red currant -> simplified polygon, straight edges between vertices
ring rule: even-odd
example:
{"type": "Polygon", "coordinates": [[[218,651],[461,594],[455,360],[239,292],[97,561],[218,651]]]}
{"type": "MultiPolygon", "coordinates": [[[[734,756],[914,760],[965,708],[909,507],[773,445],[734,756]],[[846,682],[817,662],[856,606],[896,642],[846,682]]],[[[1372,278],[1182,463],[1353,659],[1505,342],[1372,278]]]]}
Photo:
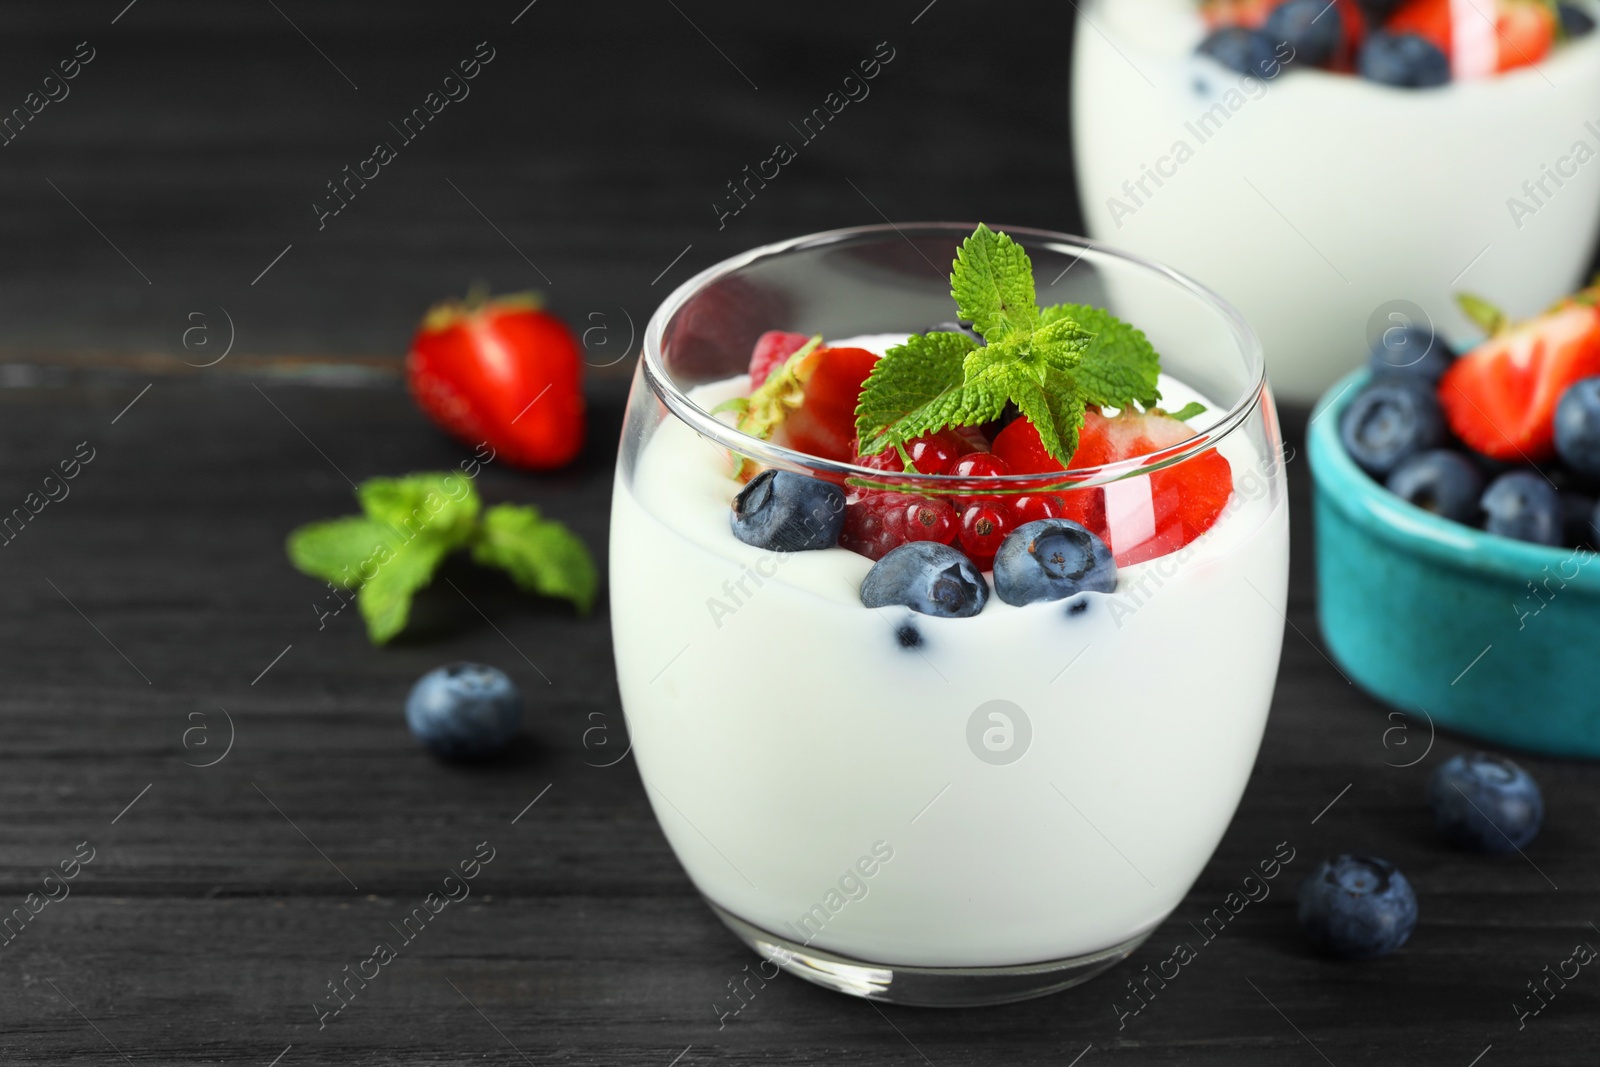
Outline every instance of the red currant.
{"type": "Polygon", "coordinates": [[[1005,538],[1018,523],[1007,505],[992,501],[969,504],[963,512],[961,520],[960,546],[977,567],[984,570],[991,569],[995,555],[1005,538]]]}
{"type": "Polygon", "coordinates": [[[951,475],[967,478],[984,478],[1005,476],[1011,473],[1010,465],[997,454],[990,452],[976,452],[961,457],[950,470],[951,475]]]}
{"type": "Polygon", "coordinates": [[[1053,494],[1025,494],[1011,499],[1008,504],[1019,525],[1038,520],[1063,517],[1067,509],[1066,503],[1060,496],[1053,494]]]}
{"type": "Polygon", "coordinates": [[[933,498],[917,500],[905,506],[905,537],[907,541],[935,541],[948,544],[955,540],[959,529],[959,519],[955,508],[946,500],[933,498]]]}

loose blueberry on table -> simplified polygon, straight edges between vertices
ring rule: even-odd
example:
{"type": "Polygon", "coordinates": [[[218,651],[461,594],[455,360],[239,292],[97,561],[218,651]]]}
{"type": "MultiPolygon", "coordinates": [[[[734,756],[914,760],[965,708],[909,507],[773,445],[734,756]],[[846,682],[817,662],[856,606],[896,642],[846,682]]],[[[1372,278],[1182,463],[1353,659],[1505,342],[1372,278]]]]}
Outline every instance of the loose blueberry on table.
{"type": "Polygon", "coordinates": [[[1382,858],[1344,854],[1322,861],[1299,887],[1297,902],[1298,921],[1314,948],[1327,955],[1344,959],[1374,959],[1392,954],[1411,936],[1417,920],[1417,901],[1410,883],[1392,863],[1382,858]]]}
{"type": "MultiPolygon", "coordinates": [[[[734,456],[732,476],[745,484],[733,502],[731,530],[745,544],[780,553],[845,549],[876,561],[859,590],[866,607],[900,606],[935,617],[965,618],[982,612],[991,591],[983,572],[994,569],[995,592],[1008,604],[1022,605],[1114,591],[1119,567],[1180,550],[1216,523],[1233,491],[1231,466],[1213,449],[1141,475],[1149,480],[1153,529],[1140,542],[1114,550],[1102,489],[1071,489],[1065,473],[1172,451],[1196,436],[1185,421],[1205,410],[1197,403],[1171,414],[1159,409],[1160,358],[1142,333],[1103,309],[1080,304],[1037,308],[1030,259],[1011,238],[980,225],[958,252],[950,278],[957,316],[878,354],[794,332],[770,331],[757,338],[750,362],[750,392],[718,405],[744,433],[835,464],[852,464],[857,473],[822,477],[757,467],[750,459],[734,456]]],[[[900,643],[913,648],[922,640],[913,626],[900,643]]]]}
{"type": "Polygon", "coordinates": [[[1442,517],[1504,537],[1545,545],[1592,549],[1600,539],[1595,490],[1600,483],[1600,292],[1595,286],[1563,299],[1538,317],[1516,324],[1482,298],[1461,294],[1462,309],[1482,328],[1488,339],[1458,358],[1428,330],[1389,331],[1372,351],[1368,382],[1347,402],[1340,417],[1340,442],[1355,463],[1402,499],[1442,517]]]}
{"type": "Polygon", "coordinates": [[[1464,6],[1451,0],[1200,0],[1200,10],[1209,32],[1196,48],[1199,53],[1240,74],[1271,80],[1286,70],[1309,67],[1341,74],[1356,74],[1368,81],[1397,88],[1424,89],[1445,85],[1453,80],[1483,78],[1541,62],[1559,43],[1588,35],[1596,23],[1584,9],[1573,3],[1552,4],[1546,0],[1484,0],[1464,6]]]}
{"type": "Polygon", "coordinates": [[[1494,854],[1507,854],[1527,847],[1537,835],[1543,821],[1544,804],[1540,787],[1526,771],[1509,759],[1481,752],[1455,756],[1435,770],[1429,781],[1427,791],[1428,804],[1440,833],[1451,843],[1470,850],[1494,854]]]}
{"type": "Polygon", "coordinates": [[[497,668],[473,663],[457,663],[434,669],[421,677],[411,690],[405,705],[406,722],[415,739],[442,758],[467,760],[487,758],[503,750],[519,730],[523,713],[523,696],[508,676],[497,668]]]}

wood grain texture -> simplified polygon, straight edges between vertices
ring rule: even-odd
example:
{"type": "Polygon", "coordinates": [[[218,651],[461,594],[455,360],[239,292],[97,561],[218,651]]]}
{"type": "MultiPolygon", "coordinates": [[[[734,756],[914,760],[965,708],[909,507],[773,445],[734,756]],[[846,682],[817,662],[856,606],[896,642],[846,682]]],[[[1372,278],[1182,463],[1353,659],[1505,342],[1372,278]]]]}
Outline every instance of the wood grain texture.
{"type": "MultiPolygon", "coordinates": [[[[81,441],[97,450],[65,500],[49,505],[0,555],[0,906],[16,907],[81,840],[97,849],[65,900],[49,905],[0,950],[0,1056],[18,1063],[334,1063],[739,1064],[1472,1064],[1590,1061],[1600,980],[1584,974],[1519,1032],[1511,1004],[1600,917],[1597,773],[1589,766],[1533,759],[1551,814],[1529,860],[1474,860],[1437,842],[1420,799],[1427,772],[1464,743],[1442,736],[1421,764],[1422,724],[1404,735],[1318,651],[1306,461],[1290,463],[1294,529],[1289,628],[1266,742],[1236,821],[1184,904],[1122,971],[1062,996],[1004,1008],[944,1012],[872,1007],[780,976],[733,1017],[728,987],[753,960],[705,909],[661,837],[630,758],[606,768],[624,743],[605,610],[584,621],[463,566],[423,595],[415,634],[374,652],[348,610],[318,628],[318,585],[287,568],[281,540],[295,524],[351,509],[349,479],[453,465],[464,455],[412,410],[392,371],[426,304],[482,278],[498,289],[535,287],[590,340],[592,439],[572,470],[538,478],[490,467],[479,482],[487,499],[532,502],[567,520],[603,559],[612,463],[631,357],[604,368],[670,287],[728,253],[798,232],[891,218],[978,218],[1079,230],[1064,103],[1072,5],[913,3],[780,5],[511,3],[227,6],[154,0],[73,5],[12,4],[0,16],[0,102],[8,106],[85,38],[98,57],[1,157],[0,507],[10,508],[81,441]],[[1397,860],[1422,896],[1421,926],[1402,954],[1371,966],[1334,966],[1308,954],[1293,923],[1292,887],[1317,857],[1352,848],[1397,860]],[[399,706],[416,675],[452,658],[506,667],[530,695],[529,736],[503,761],[470,770],[429,761],[406,736],[399,706]],[[321,231],[309,204],[481,39],[499,50],[472,90],[321,231]],[[882,39],[898,49],[872,90],[721,230],[711,202],[882,39]],[[311,1004],[483,841],[497,850],[464,902],[449,906],[322,1030],[311,1004]],[[1161,960],[1282,841],[1298,855],[1266,900],[1249,906],[1137,1015],[1118,1025],[1125,980],[1161,960]],[[198,310],[217,331],[227,308],[240,354],[204,371],[182,339],[198,310]],[[305,369],[331,356],[365,360],[332,376],[305,369]]],[[[1297,444],[1306,414],[1286,413],[1297,444]]]]}

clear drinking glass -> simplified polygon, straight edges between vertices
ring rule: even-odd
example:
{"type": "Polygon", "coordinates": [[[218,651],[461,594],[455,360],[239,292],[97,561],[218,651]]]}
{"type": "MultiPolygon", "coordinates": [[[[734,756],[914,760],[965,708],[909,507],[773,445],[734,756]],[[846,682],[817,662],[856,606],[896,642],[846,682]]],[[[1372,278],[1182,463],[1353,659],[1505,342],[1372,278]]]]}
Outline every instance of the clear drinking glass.
{"type": "Polygon", "coordinates": [[[756,337],[773,328],[842,339],[853,335],[921,332],[954,316],[948,267],[972,224],[931,223],[838,230],[759,248],[707,269],[670,295],[649,323],[625,421],[614,492],[610,570],[613,631],[622,698],[641,776],[669,844],[716,914],[754,950],[790,972],[827,987],[885,1001],[937,1005],[997,1003],[1039,995],[1084,981],[1130,954],[1183,898],[1225,832],[1253,766],[1273,690],[1283,630],[1289,541],[1281,440],[1256,338],[1232,309],[1198,284],[1160,266],[1066,235],[1004,226],[1031,254],[1041,303],[1096,303],[1141,328],[1162,355],[1165,374],[1206,399],[1197,436],[1172,449],[1105,467],[968,482],[923,475],[889,475],[911,492],[1012,494],[1048,482],[1104,518],[1119,554],[1148,537],[1152,501],[1175,491],[1189,465],[1227,458],[1234,490],[1217,524],[1179,551],[1162,555],[1158,537],[1145,541],[1146,561],[1120,568],[1117,590],[1016,608],[992,598],[979,616],[952,620],[862,606],[857,590],[872,561],[840,548],[783,555],[746,546],[730,533],[730,453],[846,485],[882,484],[885,473],[802,454],[740,433],[708,410],[738,390],[756,337]]]}

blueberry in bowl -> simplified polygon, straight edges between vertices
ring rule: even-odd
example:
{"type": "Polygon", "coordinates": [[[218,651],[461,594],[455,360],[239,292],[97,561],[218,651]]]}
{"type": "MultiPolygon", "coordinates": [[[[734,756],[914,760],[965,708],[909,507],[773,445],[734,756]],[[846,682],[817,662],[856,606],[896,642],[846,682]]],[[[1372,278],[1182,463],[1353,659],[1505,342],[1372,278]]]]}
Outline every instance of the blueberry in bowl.
{"type": "Polygon", "coordinates": [[[1342,442],[1350,455],[1365,471],[1376,477],[1385,477],[1404,460],[1419,452],[1438,447],[1446,440],[1445,422],[1439,402],[1425,380],[1407,377],[1374,378],[1361,388],[1339,416],[1338,423],[1342,442]]]}
{"type": "MultiPolygon", "coordinates": [[[[1458,409],[1440,446],[1412,451],[1379,478],[1368,473],[1349,449],[1340,428],[1374,376],[1365,369],[1332,386],[1308,426],[1308,451],[1313,478],[1319,620],[1327,653],[1351,680],[1378,699],[1415,717],[1424,708],[1435,724],[1495,745],[1554,755],[1600,759],[1600,707],[1593,698],[1593,665],[1573,649],[1600,647],[1600,569],[1594,549],[1600,529],[1593,495],[1578,488],[1557,489],[1555,431],[1519,404],[1497,411],[1487,392],[1445,404],[1458,409]],[[1540,467],[1518,458],[1518,450],[1539,458],[1540,467]]],[[[1549,419],[1562,390],[1523,383],[1515,386],[1525,396],[1550,394],[1549,419]]],[[[1499,372],[1482,377],[1499,389],[1515,381],[1499,372]]],[[[1452,367],[1440,386],[1443,393],[1463,373],[1452,367]]],[[[1476,351],[1461,358],[1475,375],[1476,351]]]]}
{"type": "Polygon", "coordinates": [[[1541,790],[1533,778],[1512,760],[1486,753],[1455,756],[1434,770],[1427,787],[1427,802],[1442,837],[1461,848],[1493,854],[1507,854],[1527,847],[1537,835],[1543,821],[1544,805],[1541,790]]]}

